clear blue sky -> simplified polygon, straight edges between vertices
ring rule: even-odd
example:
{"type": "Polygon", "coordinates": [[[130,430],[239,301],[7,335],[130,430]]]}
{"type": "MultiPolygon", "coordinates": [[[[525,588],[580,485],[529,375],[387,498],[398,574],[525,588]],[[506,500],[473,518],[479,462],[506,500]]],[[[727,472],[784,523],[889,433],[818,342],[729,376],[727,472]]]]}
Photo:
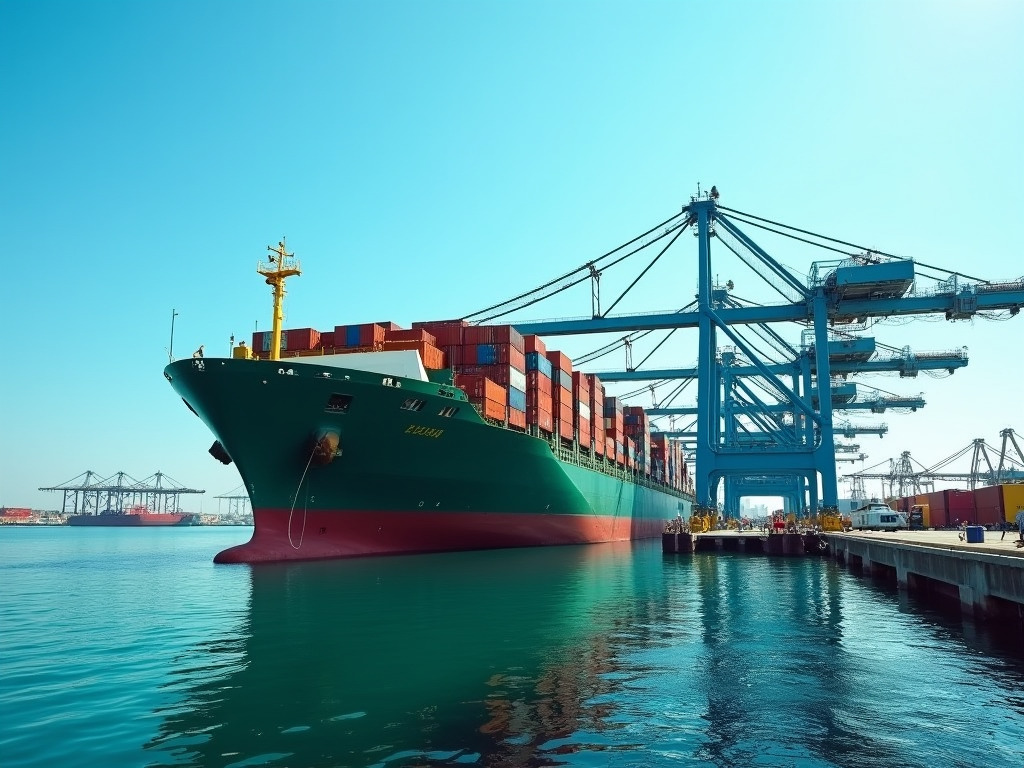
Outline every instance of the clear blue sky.
{"type": "MultiPolygon", "coordinates": [[[[204,343],[208,354],[227,354],[229,340],[269,326],[271,295],[253,269],[269,245],[286,235],[305,272],[289,284],[286,328],[390,320],[401,323],[466,314],[565,272],[642,232],[680,209],[699,183],[718,186],[726,206],[989,279],[1024,276],[1018,224],[1024,205],[1024,4],[1014,2],[679,3],[675,2],[3,2],[0,6],[0,224],[4,249],[3,323],[10,329],[0,380],[0,504],[54,509],[61,497],[37,491],[91,469],[108,475],[122,469],[140,480],[159,469],[181,483],[207,490],[203,511],[216,511],[212,497],[238,486],[237,472],[206,455],[211,436],[164,381],[172,309],[178,310],[173,351],[181,357],[204,343]]],[[[994,444],[1004,426],[1024,431],[1022,315],[1007,322],[920,322],[879,325],[874,334],[883,343],[926,350],[969,347],[970,365],[947,379],[882,377],[862,380],[901,394],[924,392],[929,405],[915,415],[886,415],[889,436],[859,438],[874,464],[905,450],[930,465],[981,436],[994,444]]],[[[661,261],[615,311],[680,308],[695,292],[694,240],[686,236],[674,258],[661,261]]],[[[590,299],[585,285],[523,313],[530,318],[587,314],[590,299]]],[[[680,331],[651,362],[691,364],[696,356],[696,332],[680,331]]],[[[719,272],[744,298],[772,297],[753,275],[725,262],[719,272]]],[[[804,275],[810,263],[804,251],[764,238],[772,254],[804,275]]],[[[627,266],[604,277],[605,296],[616,296],[641,268],[627,266]]],[[[583,337],[553,342],[573,356],[592,350],[606,339],[583,337]]],[[[799,329],[778,328],[795,342],[799,329]]]]}

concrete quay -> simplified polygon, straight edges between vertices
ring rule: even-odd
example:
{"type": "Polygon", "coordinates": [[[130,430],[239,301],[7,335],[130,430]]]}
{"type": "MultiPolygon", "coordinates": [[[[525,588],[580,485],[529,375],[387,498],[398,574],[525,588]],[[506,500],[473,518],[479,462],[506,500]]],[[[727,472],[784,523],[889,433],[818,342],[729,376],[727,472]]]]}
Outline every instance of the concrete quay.
{"type": "Polygon", "coordinates": [[[828,551],[839,560],[872,576],[894,577],[899,588],[936,598],[947,603],[959,603],[962,611],[983,619],[1024,619],[1024,548],[1017,548],[1018,531],[1007,531],[1005,537],[998,531],[986,531],[984,542],[970,543],[960,539],[961,531],[949,531],[850,532],[817,534],[828,544],[828,551]]]}

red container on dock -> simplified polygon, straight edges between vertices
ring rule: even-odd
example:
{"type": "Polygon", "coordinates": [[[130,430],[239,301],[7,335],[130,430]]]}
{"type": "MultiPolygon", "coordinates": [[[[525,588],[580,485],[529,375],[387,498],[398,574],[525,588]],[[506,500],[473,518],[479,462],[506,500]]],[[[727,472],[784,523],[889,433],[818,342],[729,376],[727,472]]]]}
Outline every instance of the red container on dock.
{"type": "Polygon", "coordinates": [[[975,489],[972,494],[979,525],[998,525],[1006,519],[1005,513],[1004,494],[1001,486],[983,486],[975,489]]]}

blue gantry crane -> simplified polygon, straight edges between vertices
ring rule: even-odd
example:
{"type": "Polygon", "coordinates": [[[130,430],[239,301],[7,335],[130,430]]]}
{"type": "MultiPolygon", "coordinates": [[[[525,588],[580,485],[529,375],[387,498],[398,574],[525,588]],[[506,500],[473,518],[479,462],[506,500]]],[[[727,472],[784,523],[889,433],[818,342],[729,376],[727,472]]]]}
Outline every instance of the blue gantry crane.
{"type": "MultiPolygon", "coordinates": [[[[916,354],[908,348],[880,350],[873,339],[856,334],[876,318],[938,314],[952,321],[1004,310],[1015,316],[1024,304],[1024,278],[997,283],[951,272],[930,291],[914,291],[918,268],[938,268],[802,230],[720,205],[716,187],[710,193],[694,195],[681,211],[640,236],[569,273],[538,288],[467,317],[484,323],[535,303],[587,279],[593,282],[591,318],[537,322],[513,322],[521,333],[548,336],[626,332],[626,370],[598,372],[604,382],[696,379],[698,387],[694,431],[678,430],[678,436],[695,438],[695,487],[698,509],[717,512],[718,486],[726,480],[726,505],[750,488],[784,488],[786,498],[798,496],[816,509],[819,481],[823,511],[834,512],[837,506],[836,434],[861,434],[857,426],[834,422],[833,414],[845,400],[852,403],[857,389],[839,378],[872,371],[898,371],[902,377],[915,377],[919,371],[954,370],[967,364],[966,350],[916,354]],[[674,311],[613,316],[609,313],[686,230],[694,231],[697,242],[697,299],[674,311]],[[689,369],[635,370],[631,360],[631,340],[661,328],[671,333],[680,328],[698,328],[697,365],[689,369]],[[712,241],[719,243],[747,264],[785,299],[779,304],[755,304],[732,296],[732,284],[717,285],[712,265],[712,241]],[[795,274],[746,235],[739,225],[758,227],[841,253],[843,258],[814,262],[806,278],[795,274]],[[655,258],[609,307],[601,312],[598,282],[602,271],[649,246],[667,240],[655,258]],[[802,346],[797,350],[770,327],[779,322],[799,323],[805,328],[802,346]],[[745,332],[752,332],[781,355],[766,354],[745,332]]],[[[868,409],[881,413],[889,405],[880,397],[868,409]]],[[[664,405],[650,412],[676,415],[664,405]]]]}

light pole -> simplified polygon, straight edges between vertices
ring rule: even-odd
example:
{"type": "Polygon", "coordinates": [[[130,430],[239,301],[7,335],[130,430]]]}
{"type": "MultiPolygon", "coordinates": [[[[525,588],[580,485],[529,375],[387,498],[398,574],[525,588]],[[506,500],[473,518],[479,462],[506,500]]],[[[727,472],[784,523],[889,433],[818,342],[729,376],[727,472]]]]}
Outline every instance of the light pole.
{"type": "Polygon", "coordinates": [[[170,331],[170,340],[168,353],[169,355],[169,363],[173,363],[173,348],[174,326],[174,319],[178,314],[172,307],[172,315],[170,331]]]}

